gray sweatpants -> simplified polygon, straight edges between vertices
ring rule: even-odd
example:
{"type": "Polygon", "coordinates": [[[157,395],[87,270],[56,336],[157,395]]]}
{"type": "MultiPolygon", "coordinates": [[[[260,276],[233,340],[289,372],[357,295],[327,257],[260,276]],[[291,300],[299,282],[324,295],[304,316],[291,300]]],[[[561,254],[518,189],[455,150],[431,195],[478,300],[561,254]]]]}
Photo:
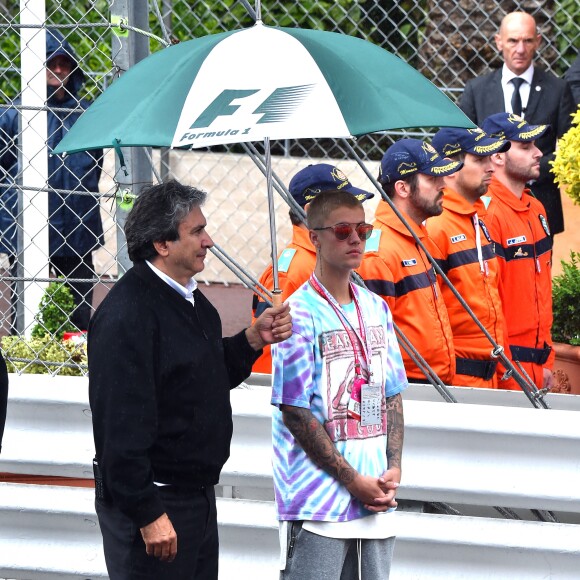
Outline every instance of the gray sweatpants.
{"type": "Polygon", "coordinates": [[[395,543],[395,537],[384,539],[340,539],[321,536],[302,529],[302,521],[288,522],[286,569],[280,572],[280,580],[388,580],[395,543]]]}

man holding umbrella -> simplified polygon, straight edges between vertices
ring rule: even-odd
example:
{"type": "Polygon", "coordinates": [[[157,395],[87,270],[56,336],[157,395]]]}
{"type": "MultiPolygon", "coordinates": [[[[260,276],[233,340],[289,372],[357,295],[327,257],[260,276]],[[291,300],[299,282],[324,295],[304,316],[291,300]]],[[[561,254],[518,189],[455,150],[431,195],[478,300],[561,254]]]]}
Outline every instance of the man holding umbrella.
{"type": "MultiPolygon", "coordinates": [[[[282,302],[292,295],[309,277],[314,269],[316,261],[316,251],[309,238],[308,230],[301,217],[291,208],[289,214],[292,225],[292,241],[280,254],[278,258],[279,285],[282,302]]],[[[374,194],[353,186],[345,174],[338,168],[326,163],[310,164],[295,174],[289,184],[289,192],[299,206],[304,209],[320,192],[337,190],[348,192],[361,202],[373,198],[374,194]]],[[[270,347],[266,346],[263,353],[253,366],[253,372],[269,374],[273,371],[270,347]]],[[[262,274],[259,280],[260,284],[271,291],[273,287],[273,268],[270,264],[262,274]]],[[[255,294],[253,300],[253,315],[258,316],[266,307],[266,303],[255,294]]]]}
{"type": "Polygon", "coordinates": [[[373,227],[366,223],[362,203],[344,191],[328,191],[316,196],[307,209],[309,236],[317,255],[315,270],[308,280],[289,299],[293,314],[293,336],[273,349],[273,415],[274,481],[281,539],[281,577],[285,580],[334,580],[359,577],[365,580],[388,579],[395,538],[393,518],[386,513],[396,507],[395,494],[400,481],[404,425],[401,393],[407,382],[390,312],[385,302],[373,293],[350,282],[351,271],[360,265],[366,241],[373,227]]]}
{"type": "Polygon", "coordinates": [[[96,504],[110,580],[148,579],[155,580],[216,580],[218,576],[218,538],[214,487],[229,453],[232,425],[229,391],[250,375],[251,366],[265,344],[282,341],[291,335],[291,321],[287,304],[268,309],[249,328],[232,337],[222,339],[220,315],[199,290],[193,276],[202,271],[207,250],[213,245],[200,207],[207,194],[173,181],[153,186],[141,193],[128,217],[125,228],[128,252],[134,266],[115,284],[91,320],[88,336],[89,392],[96,452],[95,464],[96,504]]]}

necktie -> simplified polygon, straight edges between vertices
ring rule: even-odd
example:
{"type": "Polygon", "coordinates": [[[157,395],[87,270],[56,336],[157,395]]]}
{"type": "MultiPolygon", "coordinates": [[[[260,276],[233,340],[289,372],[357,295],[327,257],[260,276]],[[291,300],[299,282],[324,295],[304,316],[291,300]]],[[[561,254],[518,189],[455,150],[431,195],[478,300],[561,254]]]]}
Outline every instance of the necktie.
{"type": "Polygon", "coordinates": [[[520,93],[520,89],[521,85],[526,81],[522,78],[514,77],[510,82],[514,85],[514,89],[511,101],[512,111],[515,115],[521,116],[522,112],[522,102],[520,93]]]}

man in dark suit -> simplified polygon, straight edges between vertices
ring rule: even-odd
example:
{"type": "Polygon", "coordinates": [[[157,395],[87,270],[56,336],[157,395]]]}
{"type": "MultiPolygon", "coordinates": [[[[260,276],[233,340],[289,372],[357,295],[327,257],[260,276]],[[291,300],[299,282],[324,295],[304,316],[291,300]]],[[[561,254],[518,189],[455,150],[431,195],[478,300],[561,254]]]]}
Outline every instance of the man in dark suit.
{"type": "Polygon", "coordinates": [[[537,31],[535,19],[525,12],[513,12],[505,16],[495,37],[496,46],[503,56],[504,64],[502,68],[468,82],[460,101],[459,106],[473,122],[480,126],[485,118],[495,113],[504,112],[520,114],[528,123],[536,125],[547,124],[553,128],[535,142],[542,153],[540,177],[531,186],[532,192],[545,206],[552,235],[564,231],[562,206],[559,189],[551,174],[549,161],[553,158],[557,139],[563,135],[570,126],[572,114],[575,108],[571,90],[567,82],[533,65],[533,60],[541,41],[541,36],[537,31]]]}

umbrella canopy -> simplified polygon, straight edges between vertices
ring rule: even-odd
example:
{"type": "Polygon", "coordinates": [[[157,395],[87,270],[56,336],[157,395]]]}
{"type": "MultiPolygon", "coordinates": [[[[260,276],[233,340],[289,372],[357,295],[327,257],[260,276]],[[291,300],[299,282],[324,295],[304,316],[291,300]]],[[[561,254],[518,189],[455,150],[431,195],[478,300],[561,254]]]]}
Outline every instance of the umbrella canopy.
{"type": "Polygon", "coordinates": [[[72,153],[96,148],[142,146],[197,147],[271,139],[330,137],[350,137],[387,129],[433,126],[475,127],[453,102],[417,71],[396,56],[367,41],[341,34],[314,30],[269,27],[258,23],[251,28],[202,37],[167,48],[148,57],[133,67],[104,92],[82,116],[62,140],[55,151],[72,153]]]}

